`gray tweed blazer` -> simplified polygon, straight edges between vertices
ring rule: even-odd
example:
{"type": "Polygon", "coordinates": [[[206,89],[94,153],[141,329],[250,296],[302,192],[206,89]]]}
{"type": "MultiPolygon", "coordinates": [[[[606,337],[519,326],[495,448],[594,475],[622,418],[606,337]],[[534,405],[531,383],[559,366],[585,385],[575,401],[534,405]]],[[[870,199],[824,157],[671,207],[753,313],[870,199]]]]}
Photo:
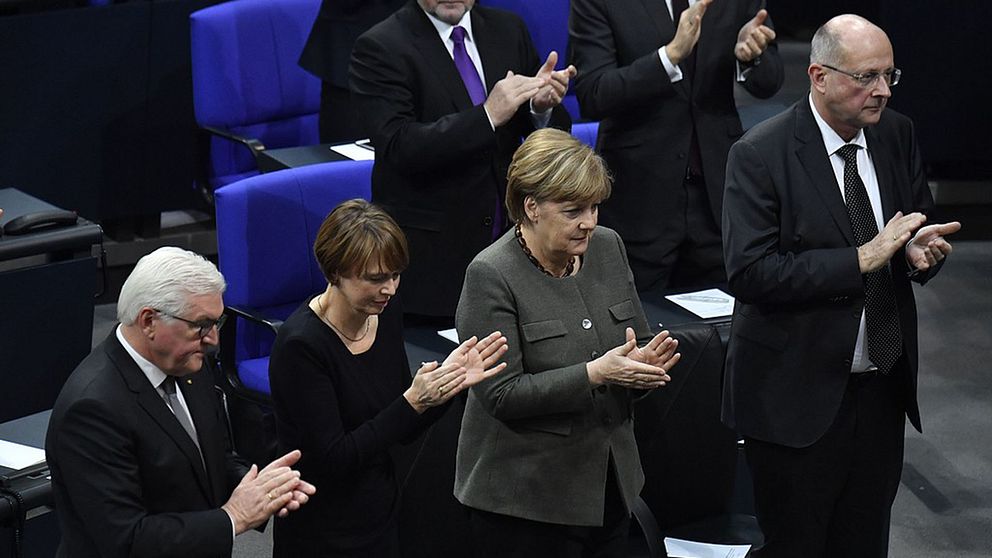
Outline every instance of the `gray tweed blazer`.
{"type": "Polygon", "coordinates": [[[644,480],[632,426],[632,405],[639,392],[613,386],[592,387],[588,382],[585,364],[624,342],[625,327],[633,327],[642,343],[651,335],[635,289],[621,239],[612,229],[597,227],[579,271],[572,277],[556,279],[543,274],[526,257],[511,230],[475,257],[468,269],[455,317],[460,338],[500,331],[508,338],[507,368],[499,375],[469,390],[458,446],[454,496],[465,505],[482,510],[549,523],[588,526],[602,525],[607,467],[613,466],[627,508],[642,488],[644,480]]]}

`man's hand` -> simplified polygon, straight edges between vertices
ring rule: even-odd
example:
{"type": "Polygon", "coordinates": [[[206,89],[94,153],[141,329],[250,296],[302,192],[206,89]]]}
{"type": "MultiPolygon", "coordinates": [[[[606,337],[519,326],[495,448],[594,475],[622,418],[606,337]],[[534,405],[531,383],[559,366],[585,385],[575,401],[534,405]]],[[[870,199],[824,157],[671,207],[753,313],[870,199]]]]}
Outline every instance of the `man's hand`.
{"type": "Polygon", "coordinates": [[[495,84],[484,104],[485,109],[495,127],[499,127],[510,120],[522,104],[531,100],[543,86],[547,85],[547,78],[516,75],[512,71],[508,71],[505,77],[495,84]]]}
{"type": "Polygon", "coordinates": [[[301,458],[300,450],[295,450],[275,460],[260,471],[254,464],[234,490],[230,498],[222,507],[233,520],[236,534],[240,534],[265,522],[271,515],[278,513],[281,517],[298,508],[308,500],[317,490],[314,486],[300,479],[300,473],[289,468],[301,458]]]}
{"type": "Polygon", "coordinates": [[[918,270],[925,271],[947,257],[952,252],[952,245],[942,237],[958,232],[961,228],[961,224],[957,221],[944,224],[935,224],[921,228],[914,238],[906,247],[906,254],[908,262],[918,270]]]}
{"type": "Polygon", "coordinates": [[[540,89],[531,101],[532,110],[537,113],[542,113],[560,104],[567,92],[570,79],[576,75],[576,69],[572,64],[562,70],[554,71],[558,58],[556,51],[551,51],[546,61],[535,76],[547,80],[547,84],[540,89]]]}
{"type": "Polygon", "coordinates": [[[927,220],[923,214],[917,212],[907,215],[897,212],[874,238],[858,248],[859,267],[862,274],[875,271],[885,266],[896,252],[909,241],[915,231],[927,220]]]}
{"type": "Polygon", "coordinates": [[[764,25],[768,15],[767,10],[761,9],[755,16],[740,29],[734,51],[737,60],[743,63],[750,62],[758,57],[765,51],[767,47],[776,37],[775,31],[764,25]]]}
{"type": "Polygon", "coordinates": [[[700,0],[681,13],[675,36],[664,48],[671,63],[677,65],[691,53],[699,39],[703,14],[713,0],[700,0]]]}

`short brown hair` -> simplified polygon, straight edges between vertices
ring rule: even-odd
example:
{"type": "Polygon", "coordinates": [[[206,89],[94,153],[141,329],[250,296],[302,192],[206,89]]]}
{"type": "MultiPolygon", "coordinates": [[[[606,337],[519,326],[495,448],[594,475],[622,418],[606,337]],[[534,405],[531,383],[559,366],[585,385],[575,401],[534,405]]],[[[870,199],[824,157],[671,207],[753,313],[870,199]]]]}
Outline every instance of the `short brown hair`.
{"type": "Polygon", "coordinates": [[[597,203],[611,196],[612,179],[602,158],[589,147],[568,133],[552,128],[545,128],[532,133],[514,153],[508,171],[505,203],[511,220],[517,223],[525,222],[524,201],[529,195],[539,202],[546,201],[588,203],[597,203]]]}
{"type": "Polygon", "coordinates": [[[319,228],[314,244],[314,256],[326,279],[334,284],[340,276],[353,276],[364,272],[372,262],[377,262],[382,271],[401,272],[407,267],[409,260],[408,246],[405,236],[393,219],[382,209],[363,199],[353,199],[341,203],[330,212],[319,228]]]}

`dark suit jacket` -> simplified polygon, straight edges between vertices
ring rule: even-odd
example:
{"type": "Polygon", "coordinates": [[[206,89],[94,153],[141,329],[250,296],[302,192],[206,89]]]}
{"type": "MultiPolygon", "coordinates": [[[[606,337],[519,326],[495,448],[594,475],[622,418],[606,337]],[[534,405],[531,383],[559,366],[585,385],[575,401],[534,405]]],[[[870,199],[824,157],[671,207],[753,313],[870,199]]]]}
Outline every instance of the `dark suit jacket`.
{"type": "Polygon", "coordinates": [[[383,20],[403,4],[406,0],[323,0],[318,14],[299,60],[299,65],[325,82],[341,88],[348,88],[348,65],[353,45],[357,38],[375,24],[383,20]]]}
{"type": "MultiPolygon", "coordinates": [[[[787,111],[754,127],[730,150],[723,222],[724,250],[731,294],[737,298],[726,364],[723,409],[724,421],[743,435],[792,447],[806,447],[823,436],[837,414],[848,379],[865,299],[856,246],[847,211],[807,98],[803,98],[787,111]]],[[[927,213],[933,206],[910,120],[888,108],[877,125],[865,129],[867,145],[877,174],[885,223],[898,211],[927,213]]],[[[906,413],[916,428],[921,429],[916,396],[917,350],[916,309],[904,251],[900,250],[890,262],[908,366],[894,368],[892,373],[904,376],[906,413]]],[[[914,276],[922,284],[937,268],[914,276]]]]}
{"type": "Polygon", "coordinates": [[[477,256],[468,269],[457,315],[457,328],[461,339],[498,330],[508,338],[507,370],[470,389],[464,412],[456,462],[455,497],[468,507],[548,523],[591,526],[602,525],[608,469],[612,462],[624,501],[630,503],[640,493],[644,480],[633,430],[633,399],[647,392],[612,385],[590,386],[585,364],[625,342],[625,327],[632,327],[642,344],[652,337],[636,291],[621,240],[615,232],[601,226],[594,231],[580,270],[572,277],[557,279],[545,275],[528,260],[511,230],[477,256]]]}
{"type": "MultiPolygon", "coordinates": [[[[712,4],[704,14],[701,34],[696,47],[695,74],[688,72],[683,63],[683,79],[673,85],[656,51],[675,36],[675,26],[663,0],[573,0],[570,21],[570,41],[572,60],[579,72],[574,86],[584,117],[601,121],[596,145],[616,178],[612,196],[601,208],[601,223],[616,229],[627,243],[658,242],[676,219],[683,219],[679,198],[685,174],[692,132],[695,125],[709,201],[716,223],[720,223],[726,156],[731,145],[743,132],[733,97],[737,62],[733,51],[739,29],[764,5],[764,0],[721,0],[712,4]]],[[[766,98],[776,93],[783,81],[783,66],[774,43],[760,57],[761,62],[749,72],[741,85],[755,97],[766,98]]]]}
{"type": "Polygon", "coordinates": [[[53,408],[46,440],[46,451],[62,535],[59,557],[219,557],[231,555],[233,535],[230,517],[220,508],[248,468],[228,450],[227,428],[208,373],[202,372],[178,381],[196,428],[207,470],[203,470],[195,445],[152,385],[113,333],[84,359],[68,379],[53,408]]]}
{"type": "MultiPolygon", "coordinates": [[[[411,259],[400,290],[406,312],[453,317],[466,266],[481,249],[491,243],[495,207],[504,199],[506,171],[513,151],[533,128],[528,105],[524,104],[513,119],[493,132],[483,106],[473,106],[456,67],[436,31],[419,5],[412,1],[359,38],[355,46],[350,67],[350,86],[361,117],[371,134],[377,154],[372,179],[372,198],[393,216],[408,237],[411,259]]],[[[541,64],[522,19],[508,12],[477,6],[471,10],[473,32],[482,61],[488,92],[509,71],[533,76],[541,64]]],[[[554,109],[550,125],[568,130],[569,114],[560,106],[554,109]]]]}

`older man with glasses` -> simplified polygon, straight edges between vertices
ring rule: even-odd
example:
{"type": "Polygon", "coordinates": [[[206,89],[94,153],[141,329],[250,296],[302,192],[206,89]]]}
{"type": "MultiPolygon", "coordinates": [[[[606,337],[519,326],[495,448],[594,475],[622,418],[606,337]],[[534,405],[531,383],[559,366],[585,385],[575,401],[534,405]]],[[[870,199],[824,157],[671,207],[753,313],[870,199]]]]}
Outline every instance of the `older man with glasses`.
{"type": "Polygon", "coordinates": [[[295,450],[261,469],[243,462],[230,448],[224,416],[209,375],[200,372],[207,352],[217,344],[223,313],[224,279],[213,264],[195,253],[165,246],[140,259],[123,286],[118,303],[119,326],[81,362],[65,384],[53,410],[45,444],[62,536],[59,557],[122,556],[230,556],[235,535],[262,525],[273,514],[284,515],[306,503],[316,489],[291,468],[301,457],[295,450]]]}
{"type": "Polygon", "coordinates": [[[916,388],[918,357],[916,311],[911,280],[923,284],[939,270],[952,247],[944,237],[959,230],[960,223],[923,225],[933,204],[910,119],[885,108],[902,72],[895,68],[892,46],[884,31],[861,17],[843,14],[827,22],[813,36],[809,68],[810,94],[787,111],[751,129],[730,151],[723,211],[724,254],[730,289],[737,299],[727,356],[723,412],[725,422],[746,438],[745,450],[754,482],[756,511],[766,541],[755,557],[883,557],[887,555],[890,510],[901,478],[905,418],[920,430],[916,388]]]}

